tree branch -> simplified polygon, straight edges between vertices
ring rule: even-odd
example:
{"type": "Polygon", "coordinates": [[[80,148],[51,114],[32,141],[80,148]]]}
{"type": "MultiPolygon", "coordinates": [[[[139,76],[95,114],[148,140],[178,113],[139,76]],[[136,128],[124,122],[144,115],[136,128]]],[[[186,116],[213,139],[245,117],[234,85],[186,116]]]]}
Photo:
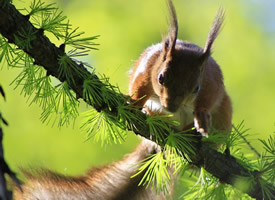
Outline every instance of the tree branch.
{"type": "MultiPolygon", "coordinates": [[[[77,73],[73,74],[74,84],[69,82],[64,76],[60,75],[60,71],[59,58],[66,55],[63,49],[57,47],[44,35],[42,30],[35,28],[29,21],[29,17],[23,15],[11,4],[7,4],[4,9],[1,5],[0,8],[0,33],[9,40],[7,41],[16,45],[20,48],[20,44],[17,44],[15,37],[25,40],[19,34],[21,30],[30,31],[35,35],[34,39],[30,41],[30,47],[27,49],[21,48],[35,60],[35,64],[43,66],[47,70],[47,74],[56,77],[62,82],[67,81],[72,90],[76,93],[76,95],[88,103],[90,103],[83,98],[83,84],[85,79],[94,80],[100,82],[97,76],[91,74],[83,65],[76,63],[72,60],[71,60],[81,73],[77,73]]],[[[203,167],[210,173],[221,180],[223,182],[234,186],[235,182],[240,178],[250,178],[257,172],[247,169],[237,162],[237,161],[234,157],[222,154],[212,149],[206,144],[201,142],[199,137],[195,137],[196,141],[194,145],[196,148],[196,155],[190,155],[193,164],[199,167],[203,167]]],[[[154,138],[150,138],[149,126],[146,123],[146,115],[137,109],[134,114],[141,116],[139,117],[145,121],[135,122],[133,126],[129,127],[134,133],[142,136],[148,139],[154,140],[154,138]]],[[[249,191],[244,191],[252,197],[259,199],[263,199],[264,194],[263,193],[260,186],[260,181],[265,181],[260,178],[255,178],[249,191]]],[[[98,111],[103,111],[116,116],[118,116],[117,105],[112,105],[110,110],[103,101],[100,105],[91,105],[98,111]]],[[[122,94],[118,94],[122,104],[128,102],[122,94]]],[[[273,188],[272,193],[275,197],[275,192],[273,188]]],[[[197,134],[195,131],[193,134],[197,134]]]]}
{"type": "Polygon", "coordinates": [[[19,180],[16,176],[16,174],[12,171],[11,170],[6,162],[4,158],[3,143],[2,145],[3,133],[1,126],[0,128],[0,199],[7,200],[12,199],[12,197],[11,192],[7,190],[6,185],[6,179],[4,175],[7,174],[10,176],[10,177],[16,184],[19,188],[21,190],[22,190],[21,186],[21,182],[19,180]]]}

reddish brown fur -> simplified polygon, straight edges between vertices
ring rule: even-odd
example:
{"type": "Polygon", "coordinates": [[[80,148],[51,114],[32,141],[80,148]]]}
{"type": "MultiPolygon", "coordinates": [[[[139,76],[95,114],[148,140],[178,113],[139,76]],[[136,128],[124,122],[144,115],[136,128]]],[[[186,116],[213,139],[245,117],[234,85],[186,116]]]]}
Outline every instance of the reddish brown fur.
{"type": "Polygon", "coordinates": [[[14,192],[14,199],[17,200],[83,200],[141,200],[155,199],[164,200],[169,197],[162,194],[158,194],[150,187],[146,188],[138,185],[143,175],[142,174],[134,178],[129,178],[135,174],[139,162],[146,158],[157,150],[157,147],[154,143],[144,139],[143,141],[132,153],[128,155],[122,160],[112,164],[98,168],[93,168],[84,176],[75,177],[65,176],[46,169],[25,171],[24,173],[27,178],[27,182],[23,186],[23,194],[18,188],[14,192]]]}
{"type": "Polygon", "coordinates": [[[138,76],[133,84],[131,83],[133,79],[135,73],[142,59],[145,55],[146,51],[145,52],[139,59],[136,64],[130,77],[130,88],[129,86],[131,96],[133,101],[138,101],[137,104],[143,106],[144,104],[148,99],[154,92],[152,83],[151,82],[151,74],[152,68],[158,57],[160,53],[160,51],[153,55],[148,62],[146,70],[143,74],[142,76],[138,76]]]}
{"type": "MultiPolygon", "coordinates": [[[[232,108],[230,99],[224,88],[222,72],[217,64],[210,55],[212,44],[219,34],[224,18],[224,13],[222,9],[219,10],[216,16],[204,49],[201,48],[191,43],[176,40],[178,27],[175,10],[171,0],[168,1],[171,18],[171,27],[168,36],[163,43],[161,51],[156,51],[148,61],[144,71],[142,73],[137,70],[145,67],[141,66],[141,60],[148,56],[148,49],[143,53],[135,65],[130,80],[129,90],[131,95],[135,101],[144,96],[146,97],[136,104],[142,107],[151,96],[158,96],[162,107],[171,113],[175,113],[185,105],[193,104],[194,114],[194,124],[198,131],[203,135],[207,136],[212,120],[212,124],[215,129],[230,130],[231,128],[232,108]],[[195,96],[194,91],[199,85],[201,89],[195,96]],[[160,77],[164,82],[160,84],[160,77]]],[[[188,128],[191,124],[185,124],[188,128]]]]}

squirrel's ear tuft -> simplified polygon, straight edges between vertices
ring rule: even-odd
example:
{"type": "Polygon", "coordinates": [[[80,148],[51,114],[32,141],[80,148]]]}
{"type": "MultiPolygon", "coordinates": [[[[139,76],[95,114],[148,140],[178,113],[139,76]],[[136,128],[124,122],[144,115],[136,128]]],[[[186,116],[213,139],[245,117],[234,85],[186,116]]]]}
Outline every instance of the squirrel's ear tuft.
{"type": "Polygon", "coordinates": [[[169,11],[169,31],[168,36],[163,39],[163,45],[162,54],[161,56],[163,61],[167,59],[167,57],[172,57],[173,53],[175,49],[177,37],[178,29],[178,25],[176,13],[175,8],[173,4],[172,0],[168,0],[167,2],[169,11]]]}
{"type": "Polygon", "coordinates": [[[166,37],[165,39],[164,37],[162,44],[163,42],[162,53],[162,60],[165,61],[169,50],[169,44],[170,42],[168,37],[166,37]]]}
{"type": "Polygon", "coordinates": [[[211,54],[212,45],[219,34],[221,30],[224,21],[225,13],[225,12],[223,8],[220,8],[217,12],[216,16],[214,20],[210,31],[208,35],[208,38],[205,45],[203,52],[202,59],[207,59],[211,54]]]}
{"type": "Polygon", "coordinates": [[[170,24],[168,37],[169,41],[169,50],[168,50],[170,55],[172,55],[175,49],[177,37],[178,31],[178,23],[176,13],[175,7],[174,6],[172,0],[168,0],[168,4],[170,20],[169,21],[170,24]]]}

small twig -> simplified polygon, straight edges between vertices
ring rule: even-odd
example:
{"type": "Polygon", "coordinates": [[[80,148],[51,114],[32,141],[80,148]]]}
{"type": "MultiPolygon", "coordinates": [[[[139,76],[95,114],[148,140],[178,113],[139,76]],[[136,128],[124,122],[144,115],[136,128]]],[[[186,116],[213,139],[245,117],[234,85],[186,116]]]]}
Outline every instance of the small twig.
{"type": "Polygon", "coordinates": [[[6,181],[4,174],[8,174],[18,187],[22,192],[21,183],[17,177],[16,176],[16,175],[10,168],[6,162],[4,158],[4,154],[2,142],[3,136],[3,132],[1,126],[0,129],[0,199],[3,200],[7,200],[11,199],[11,192],[7,190],[6,181]]]}
{"type": "Polygon", "coordinates": [[[238,130],[233,124],[232,126],[234,129],[238,134],[244,141],[248,146],[256,155],[258,158],[262,156],[260,154],[251,144],[238,130]]]}
{"type": "Polygon", "coordinates": [[[1,85],[0,86],[0,93],[3,97],[5,101],[6,99],[5,93],[1,85]]]}
{"type": "Polygon", "coordinates": [[[253,176],[257,179],[263,175],[263,174],[271,169],[275,168],[275,163],[273,163],[273,164],[262,170],[258,172],[253,176]]]}

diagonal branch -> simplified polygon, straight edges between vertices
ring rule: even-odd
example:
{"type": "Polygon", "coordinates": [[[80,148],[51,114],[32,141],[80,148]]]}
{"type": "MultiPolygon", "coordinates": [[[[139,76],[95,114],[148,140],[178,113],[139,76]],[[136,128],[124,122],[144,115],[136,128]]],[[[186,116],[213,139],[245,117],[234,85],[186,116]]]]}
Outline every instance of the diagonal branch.
{"type": "MultiPolygon", "coordinates": [[[[4,37],[8,39],[8,42],[17,45],[20,49],[20,44],[16,43],[16,37],[24,40],[19,34],[20,30],[31,31],[34,35],[34,39],[30,41],[30,47],[27,49],[21,48],[23,50],[35,60],[35,64],[43,66],[47,71],[47,75],[51,75],[57,78],[62,82],[67,81],[71,88],[79,98],[81,98],[88,103],[90,102],[83,97],[83,84],[86,78],[101,83],[97,76],[91,74],[83,65],[76,63],[72,60],[71,61],[78,69],[78,73],[73,74],[73,83],[68,81],[65,76],[60,75],[60,71],[59,58],[66,55],[64,51],[64,45],[60,48],[56,47],[43,33],[43,30],[35,28],[29,21],[29,17],[23,15],[11,4],[7,4],[4,9],[1,5],[0,8],[0,32],[4,37]]],[[[229,184],[234,185],[238,178],[251,178],[256,172],[246,168],[239,164],[235,158],[231,156],[222,154],[210,148],[207,144],[201,143],[200,137],[195,137],[196,141],[194,145],[196,148],[196,155],[190,155],[193,164],[199,167],[204,167],[209,172],[223,182],[229,184]]],[[[141,121],[133,122],[134,124],[129,127],[129,130],[148,139],[154,140],[156,138],[151,138],[148,125],[146,123],[146,115],[138,110],[134,110],[135,114],[141,117],[138,118],[145,120],[141,121]]],[[[257,199],[263,199],[264,194],[263,193],[260,186],[260,181],[264,183],[264,180],[260,178],[255,178],[249,191],[243,191],[257,199]]],[[[103,110],[108,113],[118,117],[117,105],[110,105],[111,109],[107,108],[106,103],[102,102],[100,105],[96,104],[92,105],[99,112],[103,110]]],[[[122,104],[128,102],[122,94],[118,94],[122,104]]],[[[275,192],[273,189],[272,193],[275,197],[275,192]]]]}

